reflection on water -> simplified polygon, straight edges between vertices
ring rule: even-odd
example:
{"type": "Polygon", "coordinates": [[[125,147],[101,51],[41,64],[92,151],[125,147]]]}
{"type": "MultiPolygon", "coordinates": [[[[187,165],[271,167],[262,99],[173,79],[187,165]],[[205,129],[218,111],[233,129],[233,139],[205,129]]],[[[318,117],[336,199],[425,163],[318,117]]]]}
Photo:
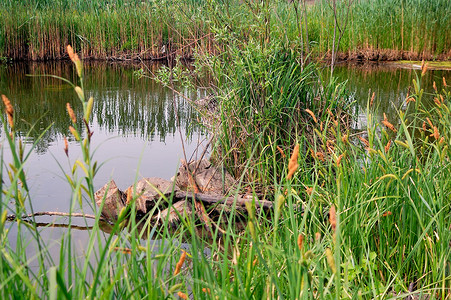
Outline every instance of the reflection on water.
{"type": "MultiPolygon", "coordinates": [[[[175,111],[172,92],[151,79],[137,79],[133,72],[141,66],[100,63],[85,64],[85,80],[84,84],[87,97],[94,96],[93,121],[102,130],[125,137],[130,136],[140,137],[144,140],[156,140],[164,141],[168,135],[174,136],[177,126],[175,111]]],[[[70,136],[68,128],[71,124],[66,112],[66,103],[70,102],[81,122],[82,108],[70,85],[61,80],[49,77],[30,77],[26,74],[36,75],[43,74],[56,75],[75,81],[76,77],[72,64],[64,62],[2,65],[0,68],[0,91],[8,96],[12,101],[18,112],[17,117],[20,122],[16,125],[20,135],[24,135],[34,125],[28,142],[33,142],[47,128],[52,125],[44,135],[37,145],[37,152],[42,153],[47,152],[49,145],[62,136],[70,136]]],[[[199,129],[192,120],[196,120],[196,112],[184,98],[177,97],[177,112],[181,127],[187,132],[199,129]]],[[[197,98],[197,92],[188,93],[188,98],[197,98]]],[[[149,65],[148,67],[155,69],[158,65],[149,65]]]]}
{"type": "MultiPolygon", "coordinates": [[[[385,112],[389,118],[395,118],[397,109],[401,108],[405,104],[405,100],[409,91],[409,87],[413,85],[412,80],[417,78],[417,75],[421,80],[421,86],[425,91],[424,101],[428,101],[433,103],[433,98],[429,93],[433,93],[433,84],[434,80],[439,91],[443,86],[443,76],[449,84],[451,81],[451,71],[429,70],[421,79],[421,71],[417,70],[396,68],[396,67],[383,64],[366,64],[356,65],[338,65],[333,72],[339,81],[347,81],[347,88],[352,97],[356,102],[357,107],[356,112],[358,119],[357,128],[363,128],[366,124],[365,115],[368,102],[373,92],[375,92],[374,104],[377,109],[379,118],[382,119],[382,114],[385,112]]],[[[412,88],[410,94],[414,93],[412,88]]]]}
{"type": "MultiPolygon", "coordinates": [[[[94,97],[93,115],[90,126],[94,134],[92,138],[93,159],[102,165],[94,179],[94,189],[98,189],[111,179],[115,180],[119,188],[123,190],[142,177],[160,177],[168,179],[175,175],[181,158],[184,158],[182,142],[188,159],[196,151],[198,143],[205,138],[198,123],[196,110],[182,97],[176,95],[149,78],[138,79],[133,73],[143,66],[103,63],[86,63],[84,87],[87,97],[94,97]],[[177,117],[180,124],[179,134],[177,117]]],[[[76,80],[75,70],[69,62],[0,65],[0,93],[8,96],[14,105],[16,112],[16,127],[18,134],[26,141],[25,152],[29,150],[34,142],[38,140],[37,146],[31,153],[24,168],[30,190],[30,197],[34,211],[55,211],[59,212],[80,211],[78,203],[72,197],[71,187],[65,178],[65,174],[70,174],[75,161],[82,157],[80,146],[71,136],[68,129],[71,124],[66,111],[66,103],[69,102],[74,109],[78,122],[82,120],[82,108],[71,86],[63,81],[54,78],[28,75],[50,74],[67,78],[72,81],[76,80]],[[69,138],[69,158],[64,154],[64,135],[69,138]],[[37,138],[48,128],[41,140],[37,138]]],[[[64,225],[47,226],[48,223],[67,224],[67,217],[36,217],[43,242],[48,246],[51,257],[58,257],[61,239],[68,234],[64,225]]],[[[71,239],[76,252],[83,260],[91,223],[86,224],[83,220],[73,220],[72,229],[84,229],[71,231],[71,239]]],[[[26,251],[29,257],[34,257],[37,249],[32,237],[35,233],[24,231],[21,236],[30,241],[26,251]]],[[[10,244],[14,248],[18,231],[17,222],[8,223],[10,244]]],[[[1,142],[5,164],[13,161],[2,131],[1,142]]],[[[183,91],[186,97],[193,100],[203,96],[200,91],[183,91]]],[[[92,204],[84,200],[82,209],[85,213],[93,214],[92,204]]],[[[155,70],[156,65],[147,65],[155,70]]],[[[8,214],[15,213],[10,210],[8,214]]]]}

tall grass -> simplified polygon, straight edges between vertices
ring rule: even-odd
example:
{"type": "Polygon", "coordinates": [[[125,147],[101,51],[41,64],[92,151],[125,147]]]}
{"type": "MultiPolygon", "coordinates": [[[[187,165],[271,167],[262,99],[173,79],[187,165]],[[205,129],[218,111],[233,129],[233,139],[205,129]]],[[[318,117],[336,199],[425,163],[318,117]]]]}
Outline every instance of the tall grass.
{"type": "MultiPolygon", "coordinates": [[[[242,232],[236,232],[233,215],[224,226],[225,234],[214,233],[210,240],[199,236],[194,216],[185,216],[174,233],[167,221],[155,228],[150,222],[126,217],[135,211],[134,205],[122,212],[117,223],[107,226],[109,234],[103,233],[99,210],[94,221],[84,220],[91,225],[84,258],[77,257],[72,239],[74,219],[68,218],[68,232],[60,240],[60,259],[55,260],[34,221],[16,220],[12,222],[6,220],[6,215],[13,213],[18,216],[30,212],[32,205],[23,169],[30,149],[22,151],[21,142],[14,134],[14,119],[4,122],[5,137],[14,157],[10,165],[3,163],[3,175],[0,233],[0,265],[2,298],[157,298],[182,298],[186,296],[196,299],[237,298],[386,298],[413,295],[443,299],[450,298],[451,271],[449,246],[451,235],[449,170],[450,112],[451,93],[448,87],[431,95],[422,95],[420,74],[406,111],[399,110],[399,117],[391,126],[376,121],[369,106],[365,140],[360,141],[335,127],[335,115],[318,116],[327,126],[310,121],[306,123],[313,127],[312,147],[323,148],[322,140],[334,137],[335,143],[325,157],[303,155],[295,156],[298,167],[290,180],[285,175],[274,179],[275,210],[267,215],[250,205],[247,209],[247,228],[242,232]],[[429,96],[439,99],[432,109],[423,110],[422,98],[429,96]],[[37,244],[34,255],[28,255],[26,249],[37,244]],[[187,254],[185,261],[180,259],[184,250],[187,254]],[[179,273],[175,271],[177,263],[182,266],[179,273]]],[[[79,137],[84,156],[74,167],[75,172],[68,172],[68,181],[74,190],[70,199],[73,212],[79,208],[79,200],[93,203],[92,179],[98,168],[91,158],[87,125],[73,125],[75,135],[79,137]]],[[[266,152],[251,151],[249,155],[270,158],[280,154],[274,144],[268,144],[266,152]]],[[[291,149],[285,149],[286,157],[272,162],[286,172],[291,149]]],[[[84,112],[83,117],[89,121],[90,103],[79,93],[84,112]]],[[[297,74],[312,75],[313,66],[302,70],[292,70],[297,74]]],[[[268,143],[269,138],[261,135],[254,143],[268,143]]],[[[304,137],[296,134],[292,143],[303,143],[304,137]]]]}
{"type": "MultiPolygon", "coordinates": [[[[450,212],[450,116],[451,92],[445,83],[442,91],[427,96],[421,88],[423,76],[419,75],[405,110],[399,109],[397,121],[380,123],[374,118],[369,100],[366,134],[359,140],[343,126],[347,124],[338,119],[345,97],[342,86],[334,82],[322,83],[313,65],[299,65],[291,52],[277,46],[261,50],[258,42],[253,48],[227,54],[236,59],[230,69],[224,69],[218,78],[218,96],[222,100],[220,121],[234,126],[219,129],[222,157],[238,157],[241,167],[242,180],[261,178],[263,183],[271,183],[275,209],[269,212],[257,210],[252,204],[247,206],[247,228],[243,231],[236,231],[233,205],[229,216],[224,210],[223,235],[216,231],[207,239],[197,234],[200,225],[194,216],[184,216],[174,232],[166,219],[160,226],[153,226],[150,219],[137,220],[133,217],[136,209],[134,203],[120,213],[118,222],[106,225],[101,222],[100,211],[93,206],[95,221],[83,220],[91,227],[83,258],[78,257],[73,249],[74,218],[69,216],[67,233],[61,238],[59,259],[55,259],[41,235],[35,219],[7,221],[9,213],[19,216],[33,211],[24,168],[32,148],[25,149],[15,131],[16,114],[8,104],[3,130],[13,158],[11,162],[2,161],[0,241],[0,291],[2,298],[91,298],[157,298],[230,299],[257,298],[383,298],[415,295],[447,299],[451,293],[450,212]],[[423,97],[436,97],[435,106],[426,108],[423,104],[423,97]],[[292,177],[285,176],[290,155],[292,177]],[[35,250],[31,256],[27,250],[35,246],[35,250]],[[183,251],[188,252],[185,260],[181,259],[183,251]]],[[[93,102],[84,96],[82,71],[76,83],[66,82],[73,87],[84,113],[75,117],[68,108],[72,136],[79,142],[83,156],[64,172],[72,189],[70,213],[82,208],[82,202],[94,205],[93,179],[100,167],[92,158],[89,124],[93,102]],[[82,118],[87,122],[77,123],[77,118],[82,118]]],[[[81,63],[72,54],[77,70],[81,70],[81,63]]],[[[251,195],[254,187],[248,182],[251,195]]]]}
{"type": "MultiPolygon", "coordinates": [[[[334,20],[330,2],[326,0],[317,1],[307,7],[306,14],[298,13],[303,9],[296,2],[280,1],[170,1],[160,0],[152,1],[122,0],[108,1],[98,0],[94,1],[54,0],[42,1],[31,0],[27,1],[3,1],[0,5],[0,57],[40,60],[65,58],[64,46],[68,44],[76,45],[84,58],[105,59],[164,59],[172,54],[190,58],[195,57],[196,53],[218,53],[224,50],[224,34],[233,33],[233,38],[244,42],[253,37],[265,35],[265,42],[279,40],[300,53],[309,50],[317,57],[330,55],[333,42],[334,20]]],[[[337,16],[343,36],[338,50],[341,58],[380,60],[411,59],[449,59],[451,46],[448,30],[451,26],[451,4],[446,0],[429,1],[425,0],[353,1],[348,16],[349,20],[345,28],[344,24],[347,14],[345,0],[337,2],[337,16]]]]}

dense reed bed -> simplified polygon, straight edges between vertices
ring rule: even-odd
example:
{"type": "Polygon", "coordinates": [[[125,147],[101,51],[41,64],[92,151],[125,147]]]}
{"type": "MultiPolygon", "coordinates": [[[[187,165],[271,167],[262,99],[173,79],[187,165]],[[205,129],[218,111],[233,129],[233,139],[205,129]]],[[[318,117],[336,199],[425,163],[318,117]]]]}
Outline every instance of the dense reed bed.
{"type": "MultiPolygon", "coordinates": [[[[1,1],[0,6],[0,57],[13,59],[42,60],[67,58],[64,48],[68,44],[73,44],[84,58],[103,59],[166,59],[177,55],[187,58],[195,58],[198,53],[216,54],[224,50],[225,45],[224,34],[233,32],[234,38],[246,42],[250,37],[265,36],[266,41],[279,40],[299,53],[311,53],[318,58],[331,56],[334,37],[334,14],[330,0],[319,0],[305,6],[295,1],[264,1],[260,2],[246,1],[179,1],[97,0],[88,2],[71,0],[23,1],[1,1]]],[[[451,39],[448,32],[451,27],[451,3],[446,0],[399,0],[379,1],[359,0],[355,1],[336,1],[336,16],[338,23],[335,40],[341,39],[337,49],[339,59],[389,60],[406,59],[450,59],[451,39]]]]}

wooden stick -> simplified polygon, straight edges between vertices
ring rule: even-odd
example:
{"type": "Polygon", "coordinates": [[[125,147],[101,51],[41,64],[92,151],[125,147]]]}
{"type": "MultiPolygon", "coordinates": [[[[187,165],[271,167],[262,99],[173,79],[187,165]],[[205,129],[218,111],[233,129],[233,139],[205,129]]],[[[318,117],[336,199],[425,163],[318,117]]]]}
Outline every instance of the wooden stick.
{"type": "MultiPolygon", "coordinates": [[[[76,217],[82,217],[90,219],[97,219],[97,217],[93,215],[86,214],[80,213],[73,213],[53,212],[36,212],[36,213],[20,216],[22,217],[18,217],[15,215],[8,215],[6,220],[13,221],[19,218],[24,219],[31,218],[35,216],[55,216],[76,217]]],[[[100,216],[99,220],[108,222],[108,220],[107,220],[101,216],[100,216]]]]}
{"type": "MultiPolygon", "coordinates": [[[[222,196],[210,195],[198,193],[187,192],[183,191],[180,191],[175,194],[176,198],[182,199],[189,198],[193,199],[209,204],[214,204],[219,203],[227,205],[233,205],[235,202],[237,206],[244,207],[246,202],[252,202],[252,199],[240,197],[234,198],[236,197],[226,197],[222,196]]],[[[258,198],[255,202],[256,207],[260,208],[269,209],[273,208],[273,202],[265,200],[258,200],[258,198]]]]}

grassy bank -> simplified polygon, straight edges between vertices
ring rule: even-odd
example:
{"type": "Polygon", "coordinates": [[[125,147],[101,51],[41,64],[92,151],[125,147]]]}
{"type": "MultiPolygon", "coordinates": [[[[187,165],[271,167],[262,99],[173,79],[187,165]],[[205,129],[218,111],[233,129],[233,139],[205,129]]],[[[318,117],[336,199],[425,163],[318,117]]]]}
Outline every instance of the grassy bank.
{"type": "MultiPolygon", "coordinates": [[[[21,0],[17,1],[3,1],[0,5],[0,57],[13,59],[42,60],[67,58],[64,48],[68,44],[74,45],[84,58],[103,59],[165,59],[169,56],[176,55],[192,58],[198,53],[216,54],[223,51],[226,44],[225,35],[233,34],[233,38],[244,42],[257,36],[265,35],[266,41],[279,40],[298,53],[312,52],[315,57],[330,57],[333,46],[335,19],[330,1],[323,0],[304,7],[297,2],[279,1],[254,2],[250,1],[176,1],[98,0],[88,2],[69,0],[21,0]]],[[[337,1],[335,17],[338,21],[335,37],[341,40],[337,50],[339,59],[385,60],[412,59],[450,59],[451,41],[448,32],[451,27],[451,4],[446,0],[398,0],[380,1],[358,0],[347,6],[348,1],[337,1]]]]}
{"type": "MultiPolygon", "coordinates": [[[[224,56],[208,58],[203,65],[217,71],[213,79],[219,101],[217,123],[212,123],[217,130],[216,157],[231,168],[239,170],[237,175],[250,194],[263,188],[275,199],[275,209],[267,215],[249,205],[246,212],[247,226],[244,231],[235,231],[234,218],[226,221],[222,233],[214,230],[208,239],[197,234],[200,225],[195,216],[184,217],[174,232],[166,219],[161,226],[152,227],[150,221],[128,218],[136,212],[134,202],[120,214],[118,221],[106,227],[100,220],[100,212],[94,207],[94,220],[83,219],[90,235],[82,257],[76,256],[72,239],[76,228],[75,217],[64,218],[69,225],[58,246],[60,257],[57,261],[52,255],[35,218],[22,220],[7,218],[10,213],[19,216],[34,211],[24,167],[33,148],[25,148],[15,133],[17,119],[14,106],[3,96],[6,112],[3,130],[13,159],[2,163],[0,242],[0,292],[3,298],[13,297],[30,299],[117,298],[269,299],[280,298],[304,299],[343,298],[399,298],[411,295],[449,300],[451,292],[451,255],[449,248],[451,240],[450,163],[451,120],[450,115],[451,89],[444,81],[443,89],[426,96],[421,88],[423,75],[419,72],[405,108],[399,110],[396,120],[377,122],[372,113],[372,100],[368,99],[367,128],[358,133],[351,131],[345,109],[348,104],[344,86],[332,80],[325,82],[314,65],[302,65],[291,51],[278,42],[261,49],[259,39],[244,51],[230,42],[224,56]],[[423,101],[427,96],[436,99],[433,107],[426,107],[423,101]]],[[[79,143],[83,156],[63,171],[72,190],[71,212],[80,210],[82,202],[94,206],[93,178],[101,165],[93,161],[89,123],[94,100],[84,98],[82,77],[73,86],[84,113],[76,116],[67,108],[71,134],[79,143]]],[[[79,60],[71,56],[81,71],[79,60]]]]}

